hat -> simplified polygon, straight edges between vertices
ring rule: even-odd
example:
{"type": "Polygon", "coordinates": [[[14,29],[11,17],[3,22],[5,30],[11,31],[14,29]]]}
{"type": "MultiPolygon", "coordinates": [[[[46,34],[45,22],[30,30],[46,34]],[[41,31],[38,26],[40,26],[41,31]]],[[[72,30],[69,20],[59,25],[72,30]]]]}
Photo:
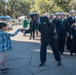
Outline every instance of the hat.
{"type": "Polygon", "coordinates": [[[39,14],[36,12],[32,12],[31,11],[30,16],[39,14]]]}
{"type": "Polygon", "coordinates": [[[55,14],[50,13],[50,16],[53,16],[55,14]]]}
{"type": "Polygon", "coordinates": [[[74,13],[76,11],[74,10],[70,10],[70,13],[74,13]]]}
{"type": "Polygon", "coordinates": [[[59,15],[61,13],[57,12],[56,11],[55,15],[59,15]]]}
{"type": "Polygon", "coordinates": [[[62,15],[66,14],[63,12],[58,13],[61,15],[62,15]]]}

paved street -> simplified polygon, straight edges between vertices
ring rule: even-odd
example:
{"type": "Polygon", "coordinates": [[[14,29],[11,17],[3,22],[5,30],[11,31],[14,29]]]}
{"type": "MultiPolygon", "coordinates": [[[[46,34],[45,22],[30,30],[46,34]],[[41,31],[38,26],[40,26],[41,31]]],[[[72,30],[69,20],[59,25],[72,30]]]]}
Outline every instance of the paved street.
{"type": "MultiPolygon", "coordinates": [[[[48,45],[47,56],[47,60],[45,66],[41,67],[37,66],[40,64],[40,42],[38,37],[36,37],[36,40],[29,40],[29,34],[26,34],[28,35],[23,37],[23,35],[20,31],[19,34],[16,36],[11,38],[12,40],[13,49],[12,50],[7,52],[7,64],[8,68],[12,69],[11,70],[10,72],[4,73],[3,74],[0,70],[0,75],[48,75],[46,74],[51,75],[76,75],[76,56],[70,56],[68,52],[65,52],[64,55],[61,55],[62,61],[62,66],[58,67],[55,60],[52,52],[50,47],[48,45]]],[[[14,30],[10,31],[12,34],[17,28],[21,28],[21,26],[14,26],[14,30]]]]}

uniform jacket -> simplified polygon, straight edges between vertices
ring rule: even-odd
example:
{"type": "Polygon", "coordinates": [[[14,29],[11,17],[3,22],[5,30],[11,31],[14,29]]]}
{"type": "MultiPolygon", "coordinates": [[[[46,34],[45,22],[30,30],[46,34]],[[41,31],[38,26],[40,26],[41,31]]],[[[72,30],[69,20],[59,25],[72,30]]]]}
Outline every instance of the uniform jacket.
{"type": "Polygon", "coordinates": [[[57,22],[59,19],[54,18],[52,22],[55,26],[56,28],[57,22]]]}
{"type": "Polygon", "coordinates": [[[25,29],[25,33],[29,33],[35,30],[35,27],[41,34],[41,41],[42,39],[46,41],[46,42],[50,42],[53,38],[55,34],[57,34],[56,30],[53,24],[48,21],[50,20],[46,17],[40,17],[40,20],[41,24],[37,24],[37,22],[33,22],[31,25],[30,29],[26,30],[25,29]]]}
{"type": "Polygon", "coordinates": [[[72,25],[70,30],[70,34],[74,37],[75,37],[76,40],[76,26],[74,25],[72,25]]]}
{"type": "Polygon", "coordinates": [[[67,19],[67,28],[69,33],[70,31],[71,26],[74,22],[75,24],[75,19],[73,20],[71,16],[67,19]]]}
{"type": "Polygon", "coordinates": [[[59,35],[60,34],[64,33],[65,34],[67,30],[67,20],[65,19],[63,19],[63,22],[60,18],[57,22],[56,28],[59,35]]]}

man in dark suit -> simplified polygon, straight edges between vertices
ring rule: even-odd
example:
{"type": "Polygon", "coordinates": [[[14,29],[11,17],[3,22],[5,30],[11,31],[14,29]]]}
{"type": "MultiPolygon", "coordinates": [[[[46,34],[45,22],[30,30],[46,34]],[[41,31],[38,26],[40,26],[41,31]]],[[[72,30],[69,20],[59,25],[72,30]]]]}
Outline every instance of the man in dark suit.
{"type": "Polygon", "coordinates": [[[48,18],[46,17],[38,17],[38,16],[37,12],[34,12],[30,13],[30,16],[33,22],[33,23],[30,29],[26,30],[22,29],[20,30],[26,34],[27,33],[29,33],[35,30],[36,28],[41,34],[41,42],[40,55],[41,64],[38,66],[40,67],[44,65],[46,61],[46,57],[47,49],[46,49],[48,44],[51,46],[54,54],[55,60],[57,61],[57,65],[60,66],[61,64],[61,60],[58,47],[57,42],[57,34],[56,29],[55,29],[53,24],[49,22],[48,18]]]}
{"type": "MultiPolygon", "coordinates": [[[[38,35],[38,30],[36,29],[30,33],[30,38],[28,39],[35,39],[35,33],[37,37],[38,35]]],[[[33,23],[33,21],[30,21],[30,29],[33,23]]]]}
{"type": "Polygon", "coordinates": [[[75,13],[74,15],[75,11],[73,10],[71,10],[70,13],[71,16],[67,19],[67,49],[70,50],[71,44],[70,33],[70,29],[73,23],[75,23],[75,13]]]}
{"type": "Polygon", "coordinates": [[[57,22],[59,19],[59,14],[61,13],[57,12],[55,14],[56,17],[54,18],[52,22],[55,26],[56,28],[57,22]]]}
{"type": "Polygon", "coordinates": [[[73,23],[70,30],[70,34],[71,44],[70,54],[73,55],[74,52],[76,56],[76,22],[74,23],[73,23]]]}
{"type": "Polygon", "coordinates": [[[58,34],[58,43],[60,54],[63,54],[65,47],[65,40],[66,36],[67,24],[67,20],[65,18],[65,13],[61,12],[60,14],[60,18],[57,22],[56,27],[58,34]]]}
{"type": "MultiPolygon", "coordinates": [[[[30,33],[30,38],[28,39],[35,39],[35,30],[30,33]]],[[[30,29],[33,23],[33,21],[30,21],[30,29]]]]}

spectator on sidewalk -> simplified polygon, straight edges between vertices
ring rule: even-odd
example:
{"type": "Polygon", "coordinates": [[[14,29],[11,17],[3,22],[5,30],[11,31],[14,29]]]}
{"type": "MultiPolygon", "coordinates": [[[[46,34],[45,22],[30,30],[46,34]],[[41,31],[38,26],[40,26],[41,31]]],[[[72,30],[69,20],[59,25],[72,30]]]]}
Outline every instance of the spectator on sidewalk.
{"type": "Polygon", "coordinates": [[[15,33],[12,34],[5,32],[7,28],[7,24],[3,22],[0,22],[0,64],[2,68],[1,71],[4,72],[9,71],[9,68],[7,68],[6,63],[6,53],[7,51],[12,49],[11,41],[10,37],[14,37],[13,36],[17,35],[20,30],[19,28],[15,33]]]}
{"type": "MultiPolygon", "coordinates": [[[[27,25],[28,27],[29,21],[28,23],[27,18],[26,16],[22,22],[23,28],[26,29],[27,25]]],[[[26,36],[24,33],[23,36],[26,36]]]]}

